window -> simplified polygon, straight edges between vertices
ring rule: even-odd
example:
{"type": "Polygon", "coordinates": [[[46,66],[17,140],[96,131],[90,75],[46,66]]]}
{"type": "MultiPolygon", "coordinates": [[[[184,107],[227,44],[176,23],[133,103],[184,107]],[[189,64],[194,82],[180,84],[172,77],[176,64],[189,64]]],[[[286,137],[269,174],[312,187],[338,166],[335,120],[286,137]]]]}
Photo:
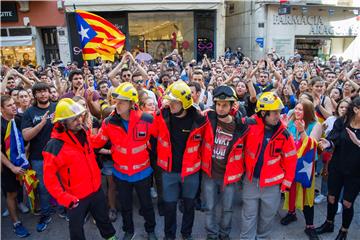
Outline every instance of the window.
{"type": "Polygon", "coordinates": [[[11,28],[7,29],[9,30],[9,36],[21,36],[32,35],[31,28],[11,28]]]}
{"type": "Polygon", "coordinates": [[[132,52],[138,52],[139,50],[143,50],[151,55],[155,60],[160,61],[175,48],[177,48],[185,61],[189,61],[193,58],[194,50],[194,19],[193,12],[143,12],[141,13],[129,13],[128,16],[130,43],[132,52]]]}

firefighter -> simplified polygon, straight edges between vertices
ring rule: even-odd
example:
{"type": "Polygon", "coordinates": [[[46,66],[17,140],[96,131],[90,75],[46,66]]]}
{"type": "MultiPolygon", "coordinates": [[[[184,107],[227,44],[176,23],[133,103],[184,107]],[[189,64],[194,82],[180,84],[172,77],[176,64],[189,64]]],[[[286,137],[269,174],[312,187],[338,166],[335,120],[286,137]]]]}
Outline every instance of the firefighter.
{"type": "Polygon", "coordinates": [[[285,126],[280,120],[280,113],[283,107],[283,103],[277,95],[272,92],[265,92],[258,98],[254,118],[257,124],[249,126],[249,132],[245,140],[245,165],[246,175],[243,182],[243,204],[241,214],[241,239],[268,239],[271,232],[272,223],[280,204],[281,193],[290,189],[295,173],[297,158],[294,140],[290,133],[287,131],[285,126]]]}
{"type": "Polygon", "coordinates": [[[202,116],[198,110],[194,107],[189,86],[184,82],[180,80],[170,85],[165,92],[163,105],[167,106],[162,109],[155,118],[157,145],[158,165],[163,171],[162,176],[165,225],[164,225],[165,239],[176,239],[176,219],[177,203],[179,199],[182,199],[184,208],[181,229],[182,238],[187,240],[192,238],[192,229],[194,221],[194,202],[199,186],[199,172],[201,165],[201,147],[208,122],[206,117],[202,116]]]}
{"type": "Polygon", "coordinates": [[[75,240],[84,240],[85,238],[83,226],[86,215],[90,211],[103,238],[116,240],[115,230],[110,221],[107,212],[108,212],[105,195],[101,187],[101,174],[97,164],[93,148],[89,140],[89,129],[84,129],[83,126],[82,116],[86,109],[69,98],[64,98],[56,105],[54,120],[53,119],[54,126],[51,137],[42,153],[44,158],[44,182],[47,189],[52,196],[56,199],[59,204],[68,208],[70,239],[75,240]]]}
{"type": "Polygon", "coordinates": [[[208,111],[207,115],[210,122],[205,138],[205,150],[203,154],[202,170],[207,173],[203,175],[203,191],[206,205],[205,209],[206,217],[206,223],[205,227],[208,240],[229,239],[233,209],[233,201],[236,189],[244,171],[243,162],[244,139],[248,131],[248,127],[242,121],[240,112],[233,117],[230,113],[233,105],[237,100],[235,90],[228,86],[220,86],[214,89],[213,96],[213,101],[215,104],[215,111],[208,111]],[[221,199],[221,215],[219,225],[216,219],[216,206],[218,202],[218,198],[221,199]]]}
{"type": "Polygon", "coordinates": [[[145,220],[145,229],[148,235],[148,240],[156,240],[155,229],[155,215],[150,192],[151,184],[151,179],[153,170],[150,165],[150,161],[149,154],[147,150],[147,144],[150,138],[153,121],[153,116],[139,110],[135,109],[135,105],[138,101],[138,94],[135,88],[131,83],[126,82],[119,85],[112,94],[112,98],[116,99],[115,111],[110,114],[103,122],[98,134],[92,138],[93,143],[95,148],[101,148],[109,139],[112,145],[111,150],[114,163],[113,176],[116,184],[120,202],[124,233],[123,240],[131,240],[135,238],[134,224],[133,219],[133,189],[135,189],[141,206],[140,211],[145,220]]]}

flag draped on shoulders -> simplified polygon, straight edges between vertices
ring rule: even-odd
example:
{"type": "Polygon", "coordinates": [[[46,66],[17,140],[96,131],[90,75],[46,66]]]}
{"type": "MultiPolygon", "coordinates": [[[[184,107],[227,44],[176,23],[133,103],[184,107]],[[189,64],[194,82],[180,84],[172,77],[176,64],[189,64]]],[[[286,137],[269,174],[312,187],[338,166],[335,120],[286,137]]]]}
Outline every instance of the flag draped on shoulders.
{"type": "Polygon", "coordinates": [[[116,27],[111,23],[103,18],[95,14],[80,10],[76,10],[76,20],[79,34],[83,57],[84,60],[92,60],[100,57],[104,60],[114,61],[114,56],[116,52],[121,53],[125,42],[125,35],[116,27]]]}
{"type": "Polygon", "coordinates": [[[308,188],[311,186],[313,175],[315,160],[316,149],[317,145],[316,140],[310,137],[306,137],[301,143],[298,143],[297,150],[297,154],[298,158],[295,177],[295,182],[297,182],[301,184],[304,188],[308,188]]]}

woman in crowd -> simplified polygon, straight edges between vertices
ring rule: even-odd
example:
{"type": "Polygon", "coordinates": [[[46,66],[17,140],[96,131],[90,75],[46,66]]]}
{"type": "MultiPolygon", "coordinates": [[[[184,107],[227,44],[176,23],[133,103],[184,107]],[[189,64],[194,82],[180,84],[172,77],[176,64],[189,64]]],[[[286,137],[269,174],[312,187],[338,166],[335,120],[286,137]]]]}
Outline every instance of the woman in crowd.
{"type": "Polygon", "coordinates": [[[308,236],[310,240],[315,240],[319,239],[314,229],[314,210],[315,178],[315,173],[316,143],[320,138],[322,133],[322,129],[315,116],[315,111],[313,103],[303,98],[296,106],[288,124],[288,129],[294,138],[298,153],[298,160],[295,179],[289,192],[285,194],[284,208],[288,210],[287,215],[281,219],[281,224],[286,225],[297,220],[295,209],[297,208],[303,211],[306,224],[305,232],[308,236]],[[306,166],[310,166],[307,169],[306,166]]]}
{"type": "Polygon", "coordinates": [[[329,164],[328,187],[328,194],[327,217],[325,222],[320,227],[316,228],[317,233],[320,234],[334,231],[334,221],[338,205],[337,203],[343,188],[343,202],[342,225],[336,238],[336,240],[345,240],[354,214],[354,209],[353,205],[360,191],[360,134],[360,97],[356,97],[350,104],[348,108],[347,113],[344,117],[340,117],[335,121],[334,126],[328,137],[320,140],[319,144],[322,149],[331,150],[333,151],[332,159],[329,164]]]}

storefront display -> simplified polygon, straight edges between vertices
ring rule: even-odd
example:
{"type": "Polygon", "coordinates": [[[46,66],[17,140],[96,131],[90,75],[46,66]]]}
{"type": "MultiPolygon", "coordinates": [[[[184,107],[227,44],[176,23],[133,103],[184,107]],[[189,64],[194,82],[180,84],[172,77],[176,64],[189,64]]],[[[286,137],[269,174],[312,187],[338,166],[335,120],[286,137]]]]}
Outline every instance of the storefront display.
{"type": "Polygon", "coordinates": [[[34,43],[30,46],[16,46],[2,47],[0,48],[1,54],[1,64],[4,64],[8,66],[26,66],[30,64],[35,65],[36,65],[36,55],[34,43]]]}
{"type": "Polygon", "coordinates": [[[152,55],[156,61],[161,61],[163,57],[171,53],[174,48],[177,48],[182,56],[187,61],[191,60],[194,56],[194,12],[145,12],[141,13],[129,13],[128,17],[131,51],[136,52],[142,50],[152,55]]]}

